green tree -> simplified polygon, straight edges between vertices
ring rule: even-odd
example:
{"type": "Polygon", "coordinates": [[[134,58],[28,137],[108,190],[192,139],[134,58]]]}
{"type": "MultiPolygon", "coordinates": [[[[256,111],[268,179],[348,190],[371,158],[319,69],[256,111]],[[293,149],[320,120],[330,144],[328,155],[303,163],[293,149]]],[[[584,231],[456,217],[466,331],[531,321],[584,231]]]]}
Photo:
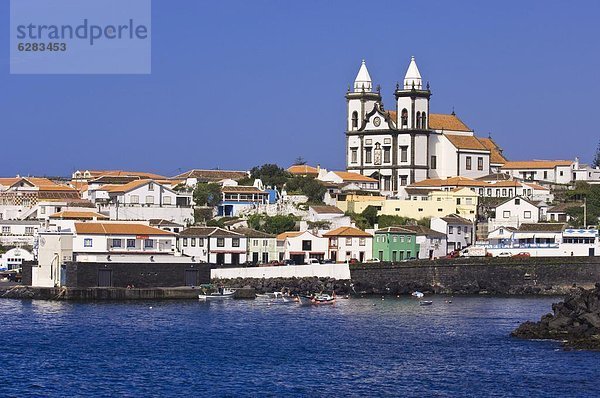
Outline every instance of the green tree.
{"type": "Polygon", "coordinates": [[[378,219],[379,228],[384,228],[392,226],[398,226],[407,225],[411,222],[414,222],[414,220],[410,218],[394,215],[380,215],[378,219]]]}
{"type": "Polygon", "coordinates": [[[369,205],[363,210],[362,215],[365,219],[369,226],[369,228],[373,228],[376,223],[377,225],[378,221],[378,211],[376,207],[371,205],[369,205]]]}
{"type": "Polygon", "coordinates": [[[198,183],[194,191],[193,195],[196,205],[201,206],[206,206],[213,207],[218,205],[221,201],[221,188],[219,184],[215,183],[198,183]]]}
{"type": "Polygon", "coordinates": [[[600,167],[600,141],[597,147],[595,155],[592,163],[592,167],[600,167]]]}
{"type": "Polygon", "coordinates": [[[284,169],[275,164],[263,164],[262,166],[258,166],[254,167],[250,170],[250,178],[242,182],[252,184],[255,179],[260,179],[264,185],[269,186],[276,187],[280,189],[282,188],[291,176],[291,174],[284,169]]]}
{"type": "Polygon", "coordinates": [[[248,217],[248,224],[251,228],[271,234],[277,235],[283,232],[294,230],[296,225],[297,217],[290,215],[282,215],[270,216],[258,214],[255,214],[248,217]]]}
{"type": "Polygon", "coordinates": [[[297,176],[292,178],[287,181],[286,185],[286,189],[291,192],[298,192],[303,194],[307,196],[309,203],[317,204],[318,203],[322,203],[324,196],[328,189],[319,181],[312,177],[297,176]]]}
{"type": "Polygon", "coordinates": [[[353,222],[354,222],[357,228],[364,230],[374,227],[370,225],[366,218],[361,214],[350,212],[346,212],[345,215],[350,217],[352,221],[353,222]]]}

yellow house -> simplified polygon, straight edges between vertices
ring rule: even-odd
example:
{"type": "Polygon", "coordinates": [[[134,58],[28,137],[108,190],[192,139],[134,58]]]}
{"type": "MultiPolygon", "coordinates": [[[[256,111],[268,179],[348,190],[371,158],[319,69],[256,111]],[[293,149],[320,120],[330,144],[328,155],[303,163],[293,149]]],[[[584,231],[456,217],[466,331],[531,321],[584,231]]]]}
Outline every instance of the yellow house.
{"type": "Polygon", "coordinates": [[[443,217],[450,214],[457,214],[472,221],[475,219],[477,211],[478,197],[477,193],[468,188],[456,188],[451,190],[432,190],[421,196],[411,196],[411,199],[387,199],[381,196],[347,195],[344,201],[338,201],[336,206],[344,211],[348,211],[356,213],[360,213],[369,206],[374,206],[379,210],[377,215],[394,215],[416,219],[436,217],[443,217]]]}

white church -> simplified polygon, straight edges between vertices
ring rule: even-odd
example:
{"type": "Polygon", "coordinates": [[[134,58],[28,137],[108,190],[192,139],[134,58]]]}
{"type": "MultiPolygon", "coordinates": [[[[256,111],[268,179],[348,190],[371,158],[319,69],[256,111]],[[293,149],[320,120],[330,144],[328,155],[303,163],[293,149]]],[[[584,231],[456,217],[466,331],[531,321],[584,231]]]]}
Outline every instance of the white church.
{"type": "Polygon", "coordinates": [[[431,94],[429,83],[424,87],[422,78],[414,58],[412,57],[402,85],[396,85],[395,95],[396,101],[394,110],[384,109],[379,89],[374,92],[372,80],[364,60],[355,79],[353,90],[346,93],[347,105],[347,119],[346,146],[347,170],[378,179],[383,193],[393,196],[402,195],[404,187],[413,183],[430,178],[444,178],[455,176],[474,178],[482,177],[497,171],[506,161],[501,150],[491,138],[476,137],[473,131],[454,114],[440,114],[430,113],[430,100],[431,94]]]}

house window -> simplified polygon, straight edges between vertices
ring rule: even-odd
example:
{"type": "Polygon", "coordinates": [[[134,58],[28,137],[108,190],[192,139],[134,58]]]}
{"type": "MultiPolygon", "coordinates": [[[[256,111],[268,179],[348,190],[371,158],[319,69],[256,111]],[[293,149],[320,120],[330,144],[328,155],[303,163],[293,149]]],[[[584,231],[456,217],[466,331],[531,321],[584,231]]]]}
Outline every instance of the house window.
{"type": "Polygon", "coordinates": [[[503,218],[508,219],[506,218],[510,218],[511,212],[509,211],[503,211],[503,218]]]}
{"type": "Polygon", "coordinates": [[[400,236],[400,243],[404,243],[405,237],[404,236],[400,236]]]}
{"type": "Polygon", "coordinates": [[[431,169],[436,169],[437,167],[437,156],[433,155],[432,154],[430,165],[431,169]]]}
{"type": "Polygon", "coordinates": [[[520,205],[520,200],[521,199],[517,198],[515,200],[515,205],[520,205]]]}
{"type": "Polygon", "coordinates": [[[392,240],[394,241],[392,242],[397,242],[397,236],[393,236],[392,240]]]}
{"type": "Polygon", "coordinates": [[[347,237],[346,240],[346,246],[352,246],[352,239],[351,237],[347,237]]]}
{"type": "Polygon", "coordinates": [[[268,245],[268,240],[264,239],[266,240],[263,240],[263,247],[267,247],[268,245]]]}
{"type": "Polygon", "coordinates": [[[407,176],[400,176],[400,185],[402,186],[406,186],[407,184],[407,176]]]}
{"type": "Polygon", "coordinates": [[[166,196],[164,197],[163,198],[163,204],[167,205],[171,205],[172,201],[171,203],[171,198],[170,196],[166,196]]]}
{"type": "Polygon", "coordinates": [[[365,246],[366,244],[366,239],[364,238],[359,238],[359,245],[361,246],[365,246]]]}
{"type": "Polygon", "coordinates": [[[119,248],[121,247],[121,239],[113,239],[112,242],[112,247],[119,248]]]}
{"type": "Polygon", "coordinates": [[[148,190],[150,191],[154,191],[154,185],[151,181],[148,185],[148,190]]]}
{"type": "Polygon", "coordinates": [[[412,238],[411,236],[407,236],[406,239],[407,243],[411,243],[412,239],[412,238]]]}
{"type": "Polygon", "coordinates": [[[188,242],[187,238],[183,238],[182,241],[183,247],[187,247],[188,246],[188,242]]]}
{"type": "Polygon", "coordinates": [[[144,247],[147,248],[153,248],[154,246],[154,241],[151,239],[145,239],[144,242],[144,247]]]}
{"type": "Polygon", "coordinates": [[[135,239],[127,239],[127,248],[135,248],[135,239]]]}
{"type": "Polygon", "coordinates": [[[26,227],[25,230],[25,234],[28,235],[33,235],[34,231],[34,228],[32,227],[26,227]]]}
{"type": "Polygon", "coordinates": [[[407,127],[408,125],[408,112],[406,108],[402,110],[401,115],[401,123],[402,127],[407,127]]]}
{"type": "Polygon", "coordinates": [[[130,198],[130,203],[133,204],[138,204],[139,202],[139,195],[131,195],[130,198]]]}
{"type": "Polygon", "coordinates": [[[84,239],[84,247],[92,247],[92,240],[91,238],[88,238],[84,239]]]}
{"type": "Polygon", "coordinates": [[[258,246],[259,242],[258,240],[253,240],[253,244],[254,246],[258,246]]]}
{"type": "Polygon", "coordinates": [[[479,188],[478,192],[479,196],[483,196],[484,194],[484,190],[483,188],[479,188]]]}
{"type": "Polygon", "coordinates": [[[461,205],[461,198],[457,198],[456,200],[456,204],[459,205],[461,205]]]}
{"type": "Polygon", "coordinates": [[[400,161],[403,162],[407,162],[407,158],[408,146],[400,146],[400,161]]]}
{"type": "Polygon", "coordinates": [[[356,111],[355,110],[352,114],[352,128],[354,129],[358,128],[358,112],[356,111]]]}
{"type": "Polygon", "coordinates": [[[452,234],[454,233],[454,228],[453,226],[449,226],[448,229],[449,232],[447,233],[452,234]]]}
{"type": "Polygon", "coordinates": [[[481,171],[483,170],[484,165],[484,161],[483,157],[478,157],[478,170],[481,171]]]}
{"type": "Polygon", "coordinates": [[[457,227],[457,234],[461,234],[461,228],[460,227],[461,226],[457,227]]]}
{"type": "Polygon", "coordinates": [[[312,250],[312,241],[310,240],[303,240],[302,243],[302,250],[304,251],[308,251],[312,250]]]}
{"type": "Polygon", "coordinates": [[[224,247],[225,245],[225,239],[223,238],[217,238],[217,247],[224,247]]]}
{"type": "Polygon", "coordinates": [[[502,195],[504,198],[507,194],[507,192],[506,188],[503,188],[502,191],[502,195]]]}
{"type": "Polygon", "coordinates": [[[365,148],[365,163],[372,163],[372,148],[365,148]]]}
{"type": "Polygon", "coordinates": [[[385,163],[389,163],[390,161],[390,147],[384,147],[384,161],[385,163]]]}
{"type": "Polygon", "coordinates": [[[543,179],[546,180],[548,179],[548,173],[549,172],[545,171],[543,173],[543,179]]]}
{"type": "Polygon", "coordinates": [[[190,238],[190,245],[191,247],[195,247],[196,245],[196,238],[190,238]]]}
{"type": "Polygon", "coordinates": [[[203,247],[204,245],[204,238],[198,238],[198,245],[199,247],[203,247]]]}
{"type": "Polygon", "coordinates": [[[154,204],[154,197],[150,195],[146,196],[146,204],[154,204]]]}
{"type": "Polygon", "coordinates": [[[466,158],[466,170],[471,170],[472,166],[472,163],[471,158],[472,157],[468,156],[466,158]]]}
{"type": "Polygon", "coordinates": [[[357,150],[356,148],[352,148],[351,151],[351,162],[353,163],[357,163],[357,150]]]}
{"type": "Polygon", "coordinates": [[[40,212],[41,214],[45,214],[46,212],[45,206],[41,206],[43,207],[40,207],[40,212]]]}
{"type": "Polygon", "coordinates": [[[492,196],[492,189],[488,188],[487,191],[487,196],[490,197],[492,196]]]}
{"type": "Polygon", "coordinates": [[[525,211],[524,214],[524,218],[527,219],[531,219],[532,213],[531,215],[531,211],[525,211]]]}
{"type": "Polygon", "coordinates": [[[466,226],[464,226],[464,229],[465,235],[468,231],[468,227],[466,226]]]}
{"type": "Polygon", "coordinates": [[[240,245],[240,239],[238,238],[232,238],[232,247],[239,247],[240,245]]]}

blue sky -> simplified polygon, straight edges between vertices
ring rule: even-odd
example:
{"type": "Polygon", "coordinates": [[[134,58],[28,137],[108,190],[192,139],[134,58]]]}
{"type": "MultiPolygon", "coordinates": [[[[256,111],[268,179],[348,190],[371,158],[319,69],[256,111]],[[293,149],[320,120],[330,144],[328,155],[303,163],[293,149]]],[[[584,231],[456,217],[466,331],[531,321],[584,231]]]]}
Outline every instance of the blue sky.
{"type": "MultiPolygon", "coordinates": [[[[170,176],[191,168],[221,168],[244,169],[270,161],[287,167],[297,156],[331,169],[344,168],[345,91],[357,73],[361,59],[365,58],[375,85],[380,83],[386,107],[392,109],[395,82],[402,79],[411,55],[415,55],[423,78],[431,82],[433,112],[449,113],[453,110],[480,135],[491,133],[510,160],[580,157],[591,162],[600,135],[596,122],[600,84],[600,23],[600,1],[582,1],[570,6],[561,1],[417,1],[326,1],[244,1],[154,0],[152,6],[152,75],[9,75],[9,29],[0,29],[0,175],[68,175],[75,169],[122,169],[152,171],[170,176]]],[[[0,4],[0,26],[9,26],[8,0],[0,4]]]]}

